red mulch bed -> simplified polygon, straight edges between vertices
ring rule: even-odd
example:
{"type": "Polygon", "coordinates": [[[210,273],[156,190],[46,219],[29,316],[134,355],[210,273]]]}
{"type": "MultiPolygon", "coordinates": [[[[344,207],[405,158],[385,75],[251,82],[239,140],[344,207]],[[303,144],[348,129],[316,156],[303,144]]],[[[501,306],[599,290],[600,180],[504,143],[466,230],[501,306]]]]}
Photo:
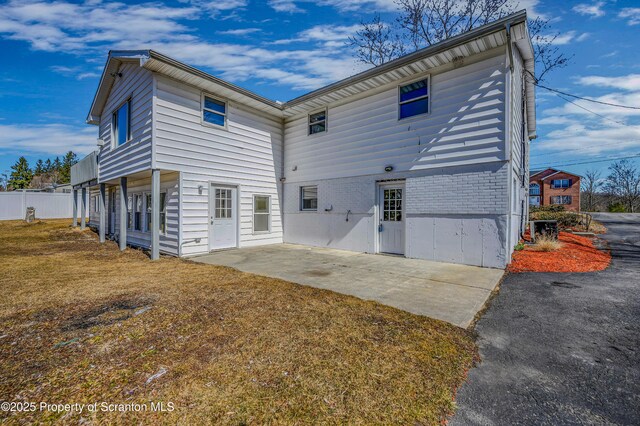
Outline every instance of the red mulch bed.
{"type": "Polygon", "coordinates": [[[531,247],[527,247],[523,250],[514,252],[512,262],[508,267],[508,272],[590,272],[603,270],[607,268],[611,260],[611,256],[609,252],[603,251],[596,248],[593,242],[590,238],[574,235],[570,233],[560,232],[559,239],[564,245],[558,250],[551,252],[540,252],[534,251],[531,247]]]}

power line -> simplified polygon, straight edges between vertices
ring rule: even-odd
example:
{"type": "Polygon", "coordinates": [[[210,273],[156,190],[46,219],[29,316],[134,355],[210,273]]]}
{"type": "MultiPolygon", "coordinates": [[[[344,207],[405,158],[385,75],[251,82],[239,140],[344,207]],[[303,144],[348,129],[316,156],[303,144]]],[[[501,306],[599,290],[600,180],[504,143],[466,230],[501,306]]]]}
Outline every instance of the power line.
{"type": "Polygon", "coordinates": [[[595,112],[572,101],[566,98],[561,95],[556,93],[556,96],[586,111],[602,118],[608,121],[612,122],[616,124],[625,126],[630,127],[634,127],[636,126],[627,125],[626,123],[619,121],[611,119],[605,116],[595,112]]]}
{"type": "Polygon", "coordinates": [[[605,162],[620,160],[625,159],[640,158],[640,154],[635,154],[633,155],[625,156],[605,159],[577,162],[572,163],[556,164],[547,164],[533,165],[529,167],[535,169],[541,167],[555,167],[568,166],[588,164],[594,163],[605,162]]]}
{"type": "MultiPolygon", "coordinates": [[[[613,146],[615,146],[632,142],[640,142],[640,139],[632,139],[634,140],[629,140],[615,141],[611,143],[609,143],[603,142],[598,145],[598,147],[603,146],[603,145],[608,147],[613,146]]],[[[582,151],[586,148],[581,147],[580,148],[562,149],[560,153],[565,154],[563,153],[577,151],[582,151]]],[[[552,153],[537,153],[539,154],[530,155],[530,158],[545,156],[548,156],[552,153]]]]}
{"type": "Polygon", "coordinates": [[[618,104],[596,100],[578,96],[545,86],[535,81],[534,80],[534,84],[539,87],[543,88],[549,91],[559,94],[567,96],[586,101],[600,104],[610,106],[622,108],[636,110],[640,110],[640,107],[625,105],[618,104]]]}

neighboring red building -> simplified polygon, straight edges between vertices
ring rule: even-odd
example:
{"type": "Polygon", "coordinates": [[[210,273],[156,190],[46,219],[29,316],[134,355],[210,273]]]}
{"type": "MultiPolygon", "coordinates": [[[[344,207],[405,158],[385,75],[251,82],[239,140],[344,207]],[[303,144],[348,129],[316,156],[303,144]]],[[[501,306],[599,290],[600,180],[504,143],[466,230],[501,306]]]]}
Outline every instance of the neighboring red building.
{"type": "Polygon", "coordinates": [[[531,206],[564,205],[565,209],[571,211],[580,211],[580,176],[556,169],[549,168],[543,170],[531,171],[530,179],[529,202],[531,206]]]}

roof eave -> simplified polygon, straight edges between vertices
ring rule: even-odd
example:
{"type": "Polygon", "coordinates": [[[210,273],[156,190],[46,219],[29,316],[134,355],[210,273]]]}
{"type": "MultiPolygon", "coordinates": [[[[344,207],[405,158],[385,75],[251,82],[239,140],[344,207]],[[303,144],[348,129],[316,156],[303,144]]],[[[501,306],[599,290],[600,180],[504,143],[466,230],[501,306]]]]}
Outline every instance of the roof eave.
{"type": "Polygon", "coordinates": [[[450,38],[443,41],[388,62],[337,82],[321,88],[286,102],[283,105],[285,109],[330,92],[335,91],[367,79],[404,66],[426,57],[440,53],[488,34],[504,30],[506,24],[515,25],[526,21],[526,11],[522,10],[496,21],[450,38]]]}

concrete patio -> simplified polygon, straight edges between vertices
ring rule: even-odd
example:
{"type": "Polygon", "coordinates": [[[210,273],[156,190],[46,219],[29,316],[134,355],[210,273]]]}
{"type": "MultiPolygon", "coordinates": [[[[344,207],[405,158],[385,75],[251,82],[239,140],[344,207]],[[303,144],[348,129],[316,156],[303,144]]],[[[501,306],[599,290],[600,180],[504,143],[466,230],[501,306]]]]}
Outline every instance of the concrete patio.
{"type": "Polygon", "coordinates": [[[239,270],[351,295],[367,300],[372,300],[410,312],[442,320],[464,328],[468,327],[501,279],[504,271],[493,269],[392,256],[366,254],[355,252],[287,244],[280,244],[222,251],[192,258],[196,262],[233,267],[239,270]]]}

